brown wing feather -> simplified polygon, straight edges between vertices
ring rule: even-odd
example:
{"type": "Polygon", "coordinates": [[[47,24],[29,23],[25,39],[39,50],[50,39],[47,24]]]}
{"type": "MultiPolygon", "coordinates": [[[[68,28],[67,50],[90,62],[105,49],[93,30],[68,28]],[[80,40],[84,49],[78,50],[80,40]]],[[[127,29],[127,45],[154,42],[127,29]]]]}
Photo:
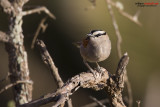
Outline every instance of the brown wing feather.
{"type": "Polygon", "coordinates": [[[89,40],[87,39],[83,39],[83,46],[86,48],[88,44],[89,40]]]}

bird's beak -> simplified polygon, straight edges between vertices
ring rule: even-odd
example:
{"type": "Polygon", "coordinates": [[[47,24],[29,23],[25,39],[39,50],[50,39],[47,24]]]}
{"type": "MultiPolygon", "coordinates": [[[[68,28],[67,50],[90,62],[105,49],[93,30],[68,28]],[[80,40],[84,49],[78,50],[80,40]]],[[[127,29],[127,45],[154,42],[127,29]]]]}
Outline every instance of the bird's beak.
{"type": "Polygon", "coordinates": [[[86,35],[90,37],[93,35],[89,33],[89,34],[86,35]]]}

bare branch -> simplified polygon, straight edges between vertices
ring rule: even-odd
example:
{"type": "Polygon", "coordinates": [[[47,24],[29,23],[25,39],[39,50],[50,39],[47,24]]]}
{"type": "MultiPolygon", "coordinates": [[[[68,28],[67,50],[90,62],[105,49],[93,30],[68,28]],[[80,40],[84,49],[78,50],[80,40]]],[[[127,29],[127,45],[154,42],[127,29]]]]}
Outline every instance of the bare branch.
{"type": "MultiPolygon", "coordinates": [[[[63,82],[58,72],[58,69],[55,65],[48,51],[47,50],[45,45],[43,41],[39,40],[38,39],[36,45],[37,45],[41,53],[42,59],[44,63],[48,66],[51,71],[51,73],[56,82],[58,86],[58,88],[62,87],[64,83],[63,82]]],[[[68,100],[67,102],[69,107],[73,107],[72,106],[71,100],[68,100]]],[[[63,107],[61,106],[65,104],[63,104],[60,106],[63,107]]]]}
{"type": "Polygon", "coordinates": [[[4,43],[9,42],[9,35],[8,35],[4,32],[0,31],[0,41],[4,42],[6,42],[4,43]]]}
{"type": "MultiPolygon", "coordinates": [[[[99,101],[94,97],[90,96],[90,98],[98,104],[98,105],[102,107],[106,107],[104,104],[99,101]]],[[[92,107],[93,107],[93,106],[92,105],[92,107]]]]}
{"type": "Polygon", "coordinates": [[[117,40],[117,48],[119,59],[122,55],[121,50],[121,45],[122,39],[118,26],[113,12],[112,7],[110,3],[111,0],[106,0],[109,12],[112,18],[113,25],[116,32],[117,40]]]}
{"type": "Polygon", "coordinates": [[[58,87],[62,87],[63,86],[63,82],[58,72],[58,69],[55,65],[49,53],[48,52],[44,43],[42,40],[38,40],[37,39],[36,44],[38,47],[40,51],[43,62],[48,66],[51,71],[53,77],[57,83],[58,85],[58,87]]]}
{"type": "MultiPolygon", "coordinates": [[[[81,107],[94,107],[99,105],[95,102],[88,104],[81,107]]],[[[105,99],[100,100],[100,101],[102,104],[107,103],[109,103],[109,99],[107,98],[105,99]]]]}
{"type": "Polygon", "coordinates": [[[138,18],[139,14],[139,11],[133,16],[126,12],[121,8],[119,8],[121,7],[116,4],[118,3],[115,3],[111,0],[107,0],[109,1],[109,5],[110,4],[116,8],[117,8],[121,15],[122,15],[127,18],[131,21],[139,25],[139,26],[143,25],[139,22],[138,18]],[[137,15],[137,13],[138,13],[138,14],[137,15]]]}
{"type": "Polygon", "coordinates": [[[20,83],[27,84],[33,84],[33,82],[31,81],[17,81],[14,83],[10,84],[6,86],[0,90],[0,94],[10,88],[18,84],[22,84],[20,83]]]}
{"type": "Polygon", "coordinates": [[[5,13],[10,14],[11,14],[11,13],[14,9],[11,3],[7,0],[0,0],[0,4],[3,9],[5,13]]]}
{"type": "MultiPolygon", "coordinates": [[[[115,107],[126,107],[123,102],[122,98],[122,94],[121,93],[124,87],[119,88],[117,81],[115,80],[116,76],[114,75],[112,76],[106,69],[102,68],[101,67],[101,72],[99,72],[95,71],[95,73],[85,72],[80,73],[80,74],[73,77],[66,82],[61,88],[57,89],[57,91],[53,93],[49,94],[46,95],[38,99],[25,104],[18,106],[21,107],[33,107],[43,105],[53,101],[57,101],[56,102],[52,107],[56,107],[68,100],[71,95],[81,87],[84,88],[92,88],[98,91],[104,88],[108,89],[107,90],[107,92],[110,96],[112,101],[112,106],[115,107]]],[[[127,63],[129,59],[130,58],[125,58],[129,56],[128,55],[124,55],[120,61],[119,64],[120,65],[122,66],[118,69],[125,68],[127,63]]],[[[120,78],[124,78],[123,75],[124,77],[124,73],[119,74],[123,76],[119,76],[120,78]]],[[[122,69],[122,72],[124,72],[124,69],[122,69]]]]}
{"type": "Polygon", "coordinates": [[[51,18],[55,19],[54,15],[49,12],[50,11],[46,9],[48,8],[43,7],[39,7],[39,8],[24,12],[22,11],[23,9],[23,5],[29,1],[30,0],[0,0],[0,4],[3,9],[3,10],[9,17],[9,29],[8,38],[5,33],[1,32],[0,33],[0,41],[1,41],[5,42],[5,46],[7,53],[8,51],[9,67],[9,71],[11,75],[9,77],[12,85],[9,85],[9,87],[13,85],[14,99],[16,103],[16,105],[20,105],[26,103],[27,103],[32,100],[32,84],[28,84],[24,83],[23,82],[19,84],[14,84],[18,81],[30,81],[30,77],[29,74],[30,74],[28,66],[27,51],[26,53],[23,40],[24,38],[23,31],[22,27],[23,21],[22,19],[24,14],[25,15],[43,11],[48,14],[51,18]],[[9,41],[11,42],[8,42],[9,41]]]}
{"type": "Polygon", "coordinates": [[[17,9],[17,5],[19,7],[23,7],[25,3],[26,4],[29,0],[11,0],[13,1],[10,0],[12,3],[15,9],[16,7],[17,9]]]}
{"type": "Polygon", "coordinates": [[[46,95],[45,96],[41,98],[31,102],[27,104],[25,104],[19,107],[29,107],[40,106],[40,105],[48,103],[52,101],[56,101],[56,104],[53,106],[58,106],[58,105],[63,103],[67,100],[69,96],[73,94],[73,92],[80,88],[80,87],[87,88],[93,88],[97,90],[103,89],[107,84],[106,85],[106,81],[109,79],[109,75],[107,71],[103,68],[101,73],[97,72],[96,72],[94,76],[93,73],[87,72],[83,72],[80,74],[73,77],[69,80],[60,88],[54,93],[46,95]]]}
{"type": "Polygon", "coordinates": [[[69,98],[67,102],[68,106],[69,107],[73,107],[71,98],[69,98]]]}
{"type": "Polygon", "coordinates": [[[121,87],[119,88],[124,87],[124,78],[123,78],[125,74],[126,70],[125,71],[126,67],[127,63],[128,65],[129,58],[127,53],[125,53],[123,57],[121,59],[119,64],[118,65],[116,73],[116,78],[118,85],[118,87],[121,87]]]}
{"type": "Polygon", "coordinates": [[[48,24],[44,24],[47,18],[48,17],[46,17],[42,19],[35,33],[34,37],[32,41],[31,47],[33,50],[35,43],[35,42],[39,34],[41,29],[42,29],[42,32],[45,32],[46,28],[47,28],[48,24]]]}
{"type": "Polygon", "coordinates": [[[136,101],[138,106],[139,107],[140,107],[140,105],[141,101],[139,100],[140,101],[136,101]]]}
{"type": "MultiPolygon", "coordinates": [[[[137,11],[135,15],[131,15],[123,10],[123,8],[124,8],[122,3],[118,1],[116,2],[111,1],[113,0],[109,0],[109,4],[116,8],[117,10],[118,8],[119,13],[130,20],[131,21],[135,23],[140,26],[142,26],[141,22],[138,20],[139,15],[140,11],[137,11]]],[[[92,4],[92,6],[85,8],[85,10],[94,9],[95,9],[96,5],[96,0],[89,0],[92,4]]]]}
{"type": "MultiPolygon", "coordinates": [[[[126,74],[124,75],[126,75],[124,79],[125,79],[126,87],[127,85],[128,97],[128,104],[129,106],[127,107],[132,107],[133,101],[132,90],[130,81],[128,80],[127,71],[125,71],[126,74]]],[[[125,70],[126,70],[126,69],[125,68],[125,70]]]]}
{"type": "MultiPolygon", "coordinates": [[[[106,0],[109,12],[112,18],[112,22],[116,33],[117,39],[117,47],[118,57],[120,58],[122,54],[121,47],[122,38],[119,30],[118,25],[115,18],[112,8],[111,3],[113,5],[112,1],[110,0],[106,0]]],[[[129,107],[132,107],[133,100],[132,96],[133,98],[132,93],[131,86],[129,81],[128,78],[126,68],[125,71],[125,78],[122,80],[126,80],[125,81],[127,85],[128,95],[129,95],[129,99],[128,102],[129,100],[128,104],[129,102],[129,107]]],[[[119,10],[123,12],[120,8],[119,10]]],[[[116,6],[115,3],[114,5],[116,6]]],[[[120,84],[123,85],[125,84],[120,84]]]]}
{"type": "Polygon", "coordinates": [[[131,19],[129,20],[135,23],[140,26],[141,26],[143,25],[139,22],[138,18],[138,14],[137,13],[141,12],[139,11],[138,10],[134,16],[132,16],[129,14],[121,10],[118,11],[121,13],[121,14],[129,19],[131,19]]]}
{"type": "Polygon", "coordinates": [[[89,0],[89,3],[90,1],[92,5],[88,7],[85,8],[86,11],[90,9],[95,9],[96,5],[96,0],[89,0]]]}
{"type": "Polygon", "coordinates": [[[32,84],[21,83],[21,84],[14,84],[16,83],[18,81],[30,81],[29,70],[28,66],[27,53],[25,50],[23,42],[24,41],[23,39],[24,37],[22,27],[23,20],[22,19],[22,11],[23,5],[29,0],[10,0],[12,2],[9,2],[9,0],[1,0],[0,1],[1,7],[2,7],[5,13],[7,13],[9,20],[9,25],[8,38],[6,39],[2,39],[6,41],[5,46],[7,53],[8,51],[9,67],[9,72],[11,75],[9,76],[11,83],[16,85],[14,85],[13,89],[14,99],[16,103],[16,105],[18,105],[26,103],[32,100],[32,84]],[[8,39],[9,37],[9,41],[8,39]],[[8,41],[10,42],[7,42],[8,41]]]}
{"type": "Polygon", "coordinates": [[[5,78],[1,79],[0,82],[0,83],[7,80],[9,78],[10,74],[9,72],[8,72],[5,78]]]}
{"type": "Polygon", "coordinates": [[[23,17],[24,16],[32,14],[37,13],[45,12],[47,15],[53,19],[57,19],[56,18],[46,7],[42,6],[43,7],[37,7],[37,8],[25,11],[22,12],[23,17]]]}
{"type": "Polygon", "coordinates": [[[124,79],[126,70],[125,69],[128,63],[129,59],[128,55],[125,53],[120,60],[117,68],[116,75],[113,75],[112,78],[109,79],[107,84],[111,84],[107,86],[109,87],[106,87],[106,89],[109,95],[110,95],[111,105],[114,107],[126,107],[123,101],[122,97],[122,93],[121,93],[124,87],[124,79]]]}

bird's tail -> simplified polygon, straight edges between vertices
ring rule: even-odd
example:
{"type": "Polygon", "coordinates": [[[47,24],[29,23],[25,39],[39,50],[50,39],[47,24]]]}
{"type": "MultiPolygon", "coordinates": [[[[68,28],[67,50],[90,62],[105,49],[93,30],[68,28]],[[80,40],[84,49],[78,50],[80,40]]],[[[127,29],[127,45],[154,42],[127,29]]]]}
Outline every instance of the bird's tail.
{"type": "Polygon", "coordinates": [[[72,44],[78,48],[80,48],[80,45],[83,43],[79,42],[73,42],[72,44]]]}

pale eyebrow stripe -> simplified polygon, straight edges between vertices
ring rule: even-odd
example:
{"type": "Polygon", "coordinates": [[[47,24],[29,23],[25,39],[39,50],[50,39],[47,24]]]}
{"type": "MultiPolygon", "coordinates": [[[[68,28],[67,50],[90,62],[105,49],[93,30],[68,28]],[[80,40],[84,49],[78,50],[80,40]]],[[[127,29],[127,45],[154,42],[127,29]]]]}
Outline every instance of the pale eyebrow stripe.
{"type": "Polygon", "coordinates": [[[95,36],[99,34],[101,35],[107,33],[104,31],[97,31],[93,33],[93,36],[95,36]]]}

